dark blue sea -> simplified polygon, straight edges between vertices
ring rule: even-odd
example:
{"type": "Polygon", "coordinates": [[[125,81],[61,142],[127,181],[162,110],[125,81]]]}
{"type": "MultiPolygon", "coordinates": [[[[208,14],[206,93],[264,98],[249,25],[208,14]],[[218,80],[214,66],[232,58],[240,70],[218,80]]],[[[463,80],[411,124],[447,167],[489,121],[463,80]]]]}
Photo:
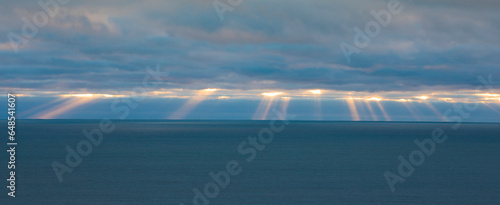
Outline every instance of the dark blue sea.
{"type": "MultiPolygon", "coordinates": [[[[9,153],[4,150],[0,156],[0,171],[3,183],[0,200],[0,204],[164,204],[194,204],[212,204],[452,204],[500,204],[500,124],[463,124],[457,127],[449,123],[341,122],[312,122],[292,121],[288,123],[264,121],[110,121],[115,130],[102,134],[102,141],[95,146],[81,131],[99,130],[99,120],[18,120],[16,127],[16,198],[9,197],[7,185],[9,153]],[[68,147],[76,152],[81,159],[74,168],[66,162],[68,147]],[[72,173],[64,171],[60,182],[53,167],[54,161],[70,169],[72,173]],[[425,147],[427,154],[414,141],[432,142],[425,147]],[[392,172],[393,191],[385,175],[392,172]],[[211,176],[211,172],[219,177],[218,182],[211,176]],[[88,156],[81,156],[78,152],[79,143],[80,152],[88,156]],[[403,163],[402,172],[397,171],[403,163]],[[89,142],[92,150],[88,149],[89,142]]],[[[1,121],[4,126],[0,130],[4,135],[4,149],[8,150],[6,121],[1,121]]]]}

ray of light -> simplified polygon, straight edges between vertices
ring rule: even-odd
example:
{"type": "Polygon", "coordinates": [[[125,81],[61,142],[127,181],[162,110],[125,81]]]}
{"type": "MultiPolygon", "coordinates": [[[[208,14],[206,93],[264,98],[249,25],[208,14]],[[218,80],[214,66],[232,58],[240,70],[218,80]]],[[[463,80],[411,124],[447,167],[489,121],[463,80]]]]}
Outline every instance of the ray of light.
{"type": "Polygon", "coordinates": [[[252,119],[257,120],[265,120],[272,104],[274,100],[274,97],[267,97],[267,96],[263,98],[252,118],[252,119]]]}
{"type": "Polygon", "coordinates": [[[169,119],[182,119],[188,114],[200,103],[205,100],[207,96],[193,96],[195,97],[191,97],[180,109],[179,108],[176,112],[172,113],[169,119]]]}
{"type": "Polygon", "coordinates": [[[265,120],[266,119],[271,106],[273,104],[274,98],[275,97],[271,97],[271,98],[268,103],[264,112],[261,117],[261,120],[265,120]]]}
{"type": "Polygon", "coordinates": [[[288,106],[291,98],[289,97],[282,97],[281,100],[282,98],[281,108],[281,112],[286,119],[288,108],[288,106]]]}
{"type": "Polygon", "coordinates": [[[483,102],[482,103],[482,104],[494,111],[500,114],[500,111],[499,111],[487,103],[483,102]]]}
{"type": "Polygon", "coordinates": [[[175,112],[170,115],[169,119],[182,119],[186,116],[196,107],[209,96],[213,94],[218,89],[205,89],[197,92],[197,95],[192,97],[179,109],[175,112]]]}
{"type": "Polygon", "coordinates": [[[438,116],[441,120],[446,121],[446,120],[442,114],[429,102],[424,102],[425,105],[438,116]]]}
{"type": "Polygon", "coordinates": [[[282,92],[273,92],[271,93],[262,93],[262,95],[270,97],[273,97],[283,94],[282,92]]]}
{"type": "MultiPolygon", "coordinates": [[[[55,99],[47,103],[45,103],[41,105],[35,107],[23,112],[18,115],[20,117],[27,115],[41,109],[43,109],[52,105],[59,102],[64,100],[68,98],[64,97],[61,97],[56,99],[55,99]]],[[[33,118],[35,116],[32,116],[29,118],[33,118]]]]}
{"type": "Polygon", "coordinates": [[[319,97],[315,97],[315,113],[316,117],[318,120],[322,120],[322,109],[321,98],[319,97]]]}
{"type": "Polygon", "coordinates": [[[370,111],[372,118],[374,121],[378,121],[378,118],[376,114],[375,114],[373,109],[370,103],[370,101],[365,101],[366,106],[367,106],[369,111],[370,111]]]}
{"type": "Polygon", "coordinates": [[[52,119],[78,107],[88,103],[96,99],[89,96],[84,96],[86,97],[79,97],[70,99],[61,104],[62,105],[57,105],[57,108],[40,114],[35,116],[35,118],[44,119],[52,119]]]}
{"type": "Polygon", "coordinates": [[[271,93],[262,93],[263,98],[252,118],[252,119],[257,120],[257,119],[264,120],[266,119],[269,111],[271,107],[276,96],[281,95],[284,93],[282,92],[273,92],[271,93]]]}
{"type": "Polygon", "coordinates": [[[266,105],[268,100],[270,99],[267,98],[263,98],[260,103],[255,112],[252,118],[254,120],[260,119],[260,116],[261,118],[263,111],[264,113],[265,105],[266,105]]]}
{"type": "Polygon", "coordinates": [[[408,105],[416,112],[417,116],[419,116],[420,119],[423,115],[424,116],[418,107],[414,105],[414,103],[410,101],[409,103],[408,101],[408,105]]]}
{"type": "Polygon", "coordinates": [[[402,102],[403,105],[409,110],[412,115],[417,121],[421,121],[420,117],[419,117],[410,105],[407,104],[410,103],[411,105],[411,102],[402,102]]]}
{"type": "Polygon", "coordinates": [[[353,98],[347,98],[346,101],[348,105],[351,115],[352,120],[355,121],[360,121],[360,117],[353,98]]]}
{"type": "Polygon", "coordinates": [[[387,121],[391,121],[391,119],[384,108],[381,104],[380,101],[375,101],[379,108],[382,112],[386,120],[387,121]]]}

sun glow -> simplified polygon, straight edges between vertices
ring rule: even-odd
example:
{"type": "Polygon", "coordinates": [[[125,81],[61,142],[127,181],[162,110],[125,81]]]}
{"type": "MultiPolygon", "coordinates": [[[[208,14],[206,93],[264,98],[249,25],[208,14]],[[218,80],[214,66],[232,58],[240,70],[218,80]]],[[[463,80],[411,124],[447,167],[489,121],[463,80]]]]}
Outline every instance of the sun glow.
{"type": "Polygon", "coordinates": [[[426,100],[430,98],[427,96],[417,96],[419,97],[415,97],[415,98],[423,100],[426,100]]]}
{"type": "Polygon", "coordinates": [[[94,97],[94,94],[90,94],[90,93],[88,94],[70,94],[62,95],[62,97],[94,97]]]}
{"type": "Polygon", "coordinates": [[[273,92],[271,93],[262,93],[262,95],[270,97],[274,97],[280,95],[284,94],[282,93],[284,92],[273,92]]]}
{"type": "Polygon", "coordinates": [[[360,121],[360,116],[357,109],[356,105],[353,98],[351,97],[350,97],[346,99],[346,101],[350,111],[352,120],[355,121],[360,121]]]}
{"type": "Polygon", "coordinates": [[[383,98],[375,97],[372,97],[370,98],[365,99],[368,101],[381,101],[382,99],[383,98]]]}
{"type": "Polygon", "coordinates": [[[204,89],[203,91],[208,92],[214,92],[218,90],[219,89],[210,88],[206,88],[208,89],[204,89]]]}
{"type": "Polygon", "coordinates": [[[315,95],[321,95],[322,93],[322,91],[320,90],[310,90],[307,92],[309,92],[315,95]]]}
{"type": "Polygon", "coordinates": [[[495,97],[500,97],[500,94],[493,94],[487,93],[483,93],[481,94],[475,94],[478,96],[495,97]]]}

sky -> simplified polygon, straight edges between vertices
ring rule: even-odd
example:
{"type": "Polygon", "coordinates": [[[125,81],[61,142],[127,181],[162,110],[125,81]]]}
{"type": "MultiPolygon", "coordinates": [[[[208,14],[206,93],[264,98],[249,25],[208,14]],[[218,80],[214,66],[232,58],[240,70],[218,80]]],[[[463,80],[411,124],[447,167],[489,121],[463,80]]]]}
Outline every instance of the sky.
{"type": "Polygon", "coordinates": [[[10,92],[18,95],[19,117],[29,119],[96,119],[103,118],[146,119],[268,119],[277,111],[297,120],[430,121],[448,121],[454,114],[466,121],[499,121],[500,101],[500,59],[498,55],[500,48],[500,1],[430,0],[415,1],[367,0],[343,1],[321,0],[300,1],[254,0],[229,1],[193,0],[143,1],[121,0],[94,1],[48,0],[37,1],[20,0],[1,2],[0,11],[0,92],[6,94],[10,92]],[[466,115],[454,107],[473,107],[466,115]]]}

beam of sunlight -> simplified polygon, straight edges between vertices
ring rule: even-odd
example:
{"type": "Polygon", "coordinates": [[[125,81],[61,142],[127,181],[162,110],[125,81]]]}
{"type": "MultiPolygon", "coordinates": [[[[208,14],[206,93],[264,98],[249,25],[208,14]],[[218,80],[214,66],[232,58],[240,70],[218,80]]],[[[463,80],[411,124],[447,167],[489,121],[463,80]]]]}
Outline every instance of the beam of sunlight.
{"type": "Polygon", "coordinates": [[[273,104],[274,98],[275,97],[271,97],[271,98],[268,103],[264,112],[262,115],[261,120],[265,120],[266,119],[271,106],[273,104]]]}
{"type": "MultiPolygon", "coordinates": [[[[23,112],[18,115],[20,118],[24,116],[29,115],[29,114],[45,108],[50,106],[54,104],[67,99],[66,97],[61,97],[56,99],[55,99],[47,103],[45,103],[41,105],[35,107],[23,112]]],[[[35,115],[37,115],[36,113],[30,117],[28,118],[34,118],[35,115]]]]}
{"type": "Polygon", "coordinates": [[[261,118],[263,111],[264,113],[264,107],[266,104],[268,100],[267,98],[263,98],[260,103],[253,115],[252,119],[255,120],[260,119],[260,116],[261,118]]]}
{"type": "Polygon", "coordinates": [[[407,104],[410,103],[411,105],[411,102],[405,102],[407,101],[401,103],[409,110],[409,111],[412,115],[417,121],[421,121],[420,117],[419,117],[410,105],[407,104]]]}
{"type": "Polygon", "coordinates": [[[418,97],[414,97],[421,100],[426,100],[430,98],[427,96],[416,96],[418,97]]]}
{"type": "Polygon", "coordinates": [[[60,105],[57,105],[57,108],[39,114],[34,118],[45,119],[52,119],[78,107],[88,103],[96,99],[90,96],[83,96],[81,97],[73,98],[66,101],[60,105]]]}
{"type": "Polygon", "coordinates": [[[391,121],[391,119],[384,108],[381,104],[380,101],[375,101],[379,108],[382,112],[386,120],[387,121],[391,121]]]}
{"type": "Polygon", "coordinates": [[[289,104],[291,98],[289,97],[282,97],[281,100],[282,100],[281,107],[281,112],[285,118],[286,120],[287,112],[289,104]]]}
{"type": "Polygon", "coordinates": [[[257,119],[264,120],[265,120],[272,105],[275,97],[284,93],[282,92],[272,92],[270,93],[263,93],[260,95],[264,96],[262,100],[252,118],[252,119],[257,120],[257,119]]]}
{"type": "Polygon", "coordinates": [[[197,95],[192,97],[179,109],[175,112],[170,115],[169,119],[183,119],[196,107],[209,96],[213,94],[218,89],[205,89],[197,92],[197,95]]]}
{"type": "Polygon", "coordinates": [[[352,120],[355,121],[360,121],[360,117],[357,109],[353,98],[346,98],[346,101],[348,105],[351,115],[352,120]]]}
{"type": "Polygon", "coordinates": [[[321,97],[315,97],[315,115],[317,119],[318,120],[322,120],[322,110],[321,97]]]}
{"type": "Polygon", "coordinates": [[[378,121],[378,118],[376,114],[375,114],[373,109],[370,103],[370,101],[365,101],[366,106],[367,106],[369,111],[370,111],[372,118],[374,121],[378,121]]]}
{"type": "Polygon", "coordinates": [[[413,102],[409,101],[411,102],[408,102],[408,104],[412,109],[413,107],[413,110],[418,114],[416,115],[420,117],[424,116],[424,115],[417,106],[415,106],[413,102]]]}
{"type": "Polygon", "coordinates": [[[263,98],[252,118],[252,119],[257,120],[265,120],[272,104],[275,98],[266,96],[266,97],[263,98]]]}
{"type": "Polygon", "coordinates": [[[424,102],[425,105],[439,117],[442,121],[446,121],[446,120],[442,114],[429,102],[424,102]]]}
{"type": "Polygon", "coordinates": [[[483,102],[481,103],[490,109],[494,111],[495,111],[495,112],[500,114],[500,111],[499,111],[487,103],[483,102]]]}

